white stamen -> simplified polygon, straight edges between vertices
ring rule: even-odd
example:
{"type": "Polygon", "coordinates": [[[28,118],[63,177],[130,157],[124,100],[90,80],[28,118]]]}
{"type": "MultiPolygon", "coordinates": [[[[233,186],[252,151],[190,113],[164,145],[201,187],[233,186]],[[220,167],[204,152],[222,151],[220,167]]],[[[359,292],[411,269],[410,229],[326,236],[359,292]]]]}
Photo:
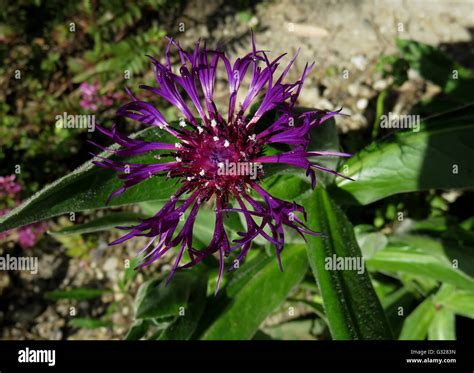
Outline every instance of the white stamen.
{"type": "Polygon", "coordinates": [[[256,140],[256,134],[255,134],[248,136],[248,138],[249,140],[254,141],[256,140]]]}
{"type": "Polygon", "coordinates": [[[214,119],[212,119],[211,122],[211,127],[215,127],[217,124],[216,120],[214,119]]]}
{"type": "Polygon", "coordinates": [[[197,126],[197,129],[200,135],[203,131],[204,131],[202,127],[201,126],[197,126]]]}
{"type": "Polygon", "coordinates": [[[227,147],[225,148],[229,147],[230,144],[228,140],[225,140],[224,145],[224,147],[227,147]]]}
{"type": "Polygon", "coordinates": [[[205,172],[202,168],[201,171],[199,173],[200,176],[204,176],[205,174],[205,172]]]}
{"type": "Polygon", "coordinates": [[[218,140],[219,142],[219,137],[215,136],[214,135],[213,140],[217,142],[218,140]]]}
{"type": "Polygon", "coordinates": [[[182,144],[180,143],[175,143],[175,147],[178,148],[182,148],[182,144]]]}
{"type": "Polygon", "coordinates": [[[180,162],[183,160],[179,157],[174,158],[176,159],[176,162],[180,162]]]}
{"type": "Polygon", "coordinates": [[[186,127],[186,123],[184,119],[181,118],[179,121],[179,126],[184,127],[186,127]]]}
{"type": "Polygon", "coordinates": [[[191,176],[187,177],[187,180],[190,181],[194,179],[194,176],[191,176]]]}

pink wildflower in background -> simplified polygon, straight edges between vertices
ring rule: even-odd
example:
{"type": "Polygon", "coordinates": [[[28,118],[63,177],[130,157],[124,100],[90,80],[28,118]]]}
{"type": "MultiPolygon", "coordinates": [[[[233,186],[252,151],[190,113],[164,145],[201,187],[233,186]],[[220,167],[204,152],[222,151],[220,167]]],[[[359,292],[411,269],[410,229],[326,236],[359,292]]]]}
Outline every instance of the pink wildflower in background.
{"type": "MultiPolygon", "coordinates": [[[[47,229],[47,224],[41,222],[0,233],[0,241],[10,239],[15,240],[19,243],[21,247],[26,248],[33,247],[41,236],[47,229]]],[[[18,206],[21,202],[21,185],[15,181],[16,177],[15,175],[11,175],[7,176],[0,176],[0,196],[2,203],[0,210],[0,217],[11,211],[13,207],[18,206]]]]}

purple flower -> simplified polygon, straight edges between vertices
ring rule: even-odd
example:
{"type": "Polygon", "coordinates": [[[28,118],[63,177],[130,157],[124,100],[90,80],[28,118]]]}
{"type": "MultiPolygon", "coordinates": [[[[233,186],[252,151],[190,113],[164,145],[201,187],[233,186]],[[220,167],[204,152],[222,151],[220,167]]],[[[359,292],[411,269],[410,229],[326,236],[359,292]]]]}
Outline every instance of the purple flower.
{"type": "Polygon", "coordinates": [[[301,234],[319,235],[305,225],[306,212],[301,205],[275,198],[258,185],[267,165],[277,163],[304,169],[315,187],[317,169],[342,176],[315,163],[318,156],[350,156],[344,153],[307,151],[312,129],[339,112],[314,111],[295,115],[293,110],[305,78],[313,66],[306,65],[300,78],[294,83],[283,82],[296,57],[277,75],[277,69],[284,54],[271,61],[266,52],[257,49],[252,37],[252,51],[232,63],[223,52],[208,50],[198,42],[193,52],[184,51],[178,43],[170,38],[164,64],[151,56],[157,87],[141,86],[177,108],[182,116],[178,126],[172,126],[154,105],[136,98],[128,89],[131,101],[118,109],[117,114],[162,129],[174,137],[174,143],[149,142],[130,138],[118,132],[115,124],[110,131],[98,126],[101,132],[110,137],[122,147],[117,150],[105,149],[119,156],[131,156],[151,151],[164,151],[159,157],[166,162],[153,164],[130,164],[102,157],[94,162],[98,166],[115,170],[124,185],[111,194],[111,199],[149,177],[160,176],[176,179],[180,184],[179,189],[154,216],[133,227],[128,227],[131,231],[110,244],[116,245],[136,236],[148,236],[149,242],[142,251],[143,258],[142,267],[158,259],[175,246],[179,251],[169,276],[168,281],[180,266],[184,253],[190,258],[189,262],[181,266],[185,268],[195,265],[209,255],[218,254],[220,264],[217,291],[224,271],[224,259],[236,250],[238,263],[243,263],[255,237],[261,236],[273,244],[281,267],[280,255],[285,245],[284,226],[288,227],[301,234]],[[213,237],[205,249],[198,250],[193,245],[193,228],[199,210],[205,203],[215,206],[216,218],[213,237]],[[228,107],[223,111],[218,110],[213,96],[218,66],[223,66],[229,89],[228,107]],[[230,243],[224,224],[225,215],[232,212],[243,213],[247,230],[238,233],[240,238],[230,243]],[[256,130],[261,117],[274,110],[280,116],[263,130],[256,130]],[[289,150],[278,154],[265,154],[267,148],[274,144],[285,145],[289,150]],[[177,49],[180,65],[178,71],[172,68],[170,54],[172,48],[177,49]],[[259,101],[259,106],[253,114],[249,114],[249,108],[259,101]],[[242,83],[245,77],[250,81],[249,88],[245,91],[242,83]],[[184,216],[184,225],[178,225],[184,216]]]}

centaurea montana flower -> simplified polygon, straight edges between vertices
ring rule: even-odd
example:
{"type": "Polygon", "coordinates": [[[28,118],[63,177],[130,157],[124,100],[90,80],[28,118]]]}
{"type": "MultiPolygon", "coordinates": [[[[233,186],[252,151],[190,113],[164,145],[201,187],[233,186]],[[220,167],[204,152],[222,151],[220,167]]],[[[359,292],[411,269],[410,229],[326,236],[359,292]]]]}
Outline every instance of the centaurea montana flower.
{"type": "Polygon", "coordinates": [[[306,65],[299,80],[293,83],[285,83],[284,79],[296,59],[297,54],[277,77],[276,70],[284,54],[271,61],[265,51],[257,49],[252,36],[252,51],[233,63],[221,51],[209,50],[199,42],[191,53],[187,52],[174,39],[169,40],[164,64],[149,55],[153,64],[157,87],[139,86],[155,94],[177,108],[182,116],[178,127],[170,125],[159,110],[150,103],[139,100],[127,89],[132,101],[119,108],[117,114],[161,129],[176,138],[176,143],[148,142],[120,134],[115,125],[111,131],[98,126],[99,130],[122,146],[117,150],[106,149],[120,156],[132,156],[151,151],[163,151],[161,158],[169,157],[169,161],[155,164],[129,164],[102,157],[95,164],[118,172],[124,183],[121,188],[112,193],[114,197],[151,176],[165,176],[178,179],[180,187],[154,216],[133,227],[128,227],[131,231],[110,244],[119,244],[135,236],[145,236],[151,238],[142,252],[143,258],[142,267],[160,258],[173,247],[180,247],[171,270],[168,281],[179,267],[186,250],[191,261],[181,266],[186,268],[201,262],[206,256],[218,254],[220,264],[216,292],[219,287],[224,269],[224,258],[236,250],[238,264],[243,262],[255,238],[260,235],[275,246],[279,264],[282,269],[280,256],[285,244],[284,226],[292,228],[304,238],[304,234],[319,235],[307,227],[297,214],[307,217],[303,206],[273,197],[257,183],[263,176],[265,165],[278,163],[304,169],[311,179],[313,188],[316,184],[316,169],[339,174],[315,163],[310,159],[320,156],[350,156],[345,153],[307,150],[311,137],[311,130],[339,112],[309,111],[294,117],[294,107],[306,77],[313,66],[306,65]],[[214,204],[216,217],[213,237],[206,248],[199,250],[193,247],[193,229],[199,209],[207,202],[214,204]],[[218,110],[213,98],[218,64],[223,63],[229,88],[228,108],[225,116],[218,110]],[[246,231],[238,233],[240,238],[231,243],[224,227],[224,215],[230,212],[241,212],[246,220],[246,231]],[[222,172],[224,164],[243,164],[261,164],[256,176],[222,172]],[[280,116],[263,130],[256,131],[256,127],[263,115],[275,110],[280,116]],[[237,106],[237,97],[244,78],[249,72],[250,84],[241,104],[237,106]],[[288,151],[276,154],[265,154],[265,150],[274,144],[287,145],[288,151]],[[180,65],[178,73],[172,68],[170,53],[172,48],[177,49],[180,65]],[[255,102],[261,102],[253,115],[248,113],[255,102]],[[187,213],[187,219],[179,229],[180,217],[187,213]],[[126,165],[129,172],[123,172],[126,165]]]}

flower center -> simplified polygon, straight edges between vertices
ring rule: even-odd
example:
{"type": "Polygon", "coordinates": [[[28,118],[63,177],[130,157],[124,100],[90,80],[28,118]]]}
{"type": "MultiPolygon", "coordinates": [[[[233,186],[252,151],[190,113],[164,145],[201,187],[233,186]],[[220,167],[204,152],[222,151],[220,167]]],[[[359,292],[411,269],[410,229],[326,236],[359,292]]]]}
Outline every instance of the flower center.
{"type": "Polygon", "coordinates": [[[255,140],[250,138],[242,129],[236,130],[229,126],[223,125],[205,132],[196,134],[190,143],[180,149],[179,153],[181,173],[189,182],[196,183],[206,188],[232,192],[242,190],[250,180],[254,180],[260,175],[260,166],[250,161],[261,150],[255,144],[255,140]]]}

